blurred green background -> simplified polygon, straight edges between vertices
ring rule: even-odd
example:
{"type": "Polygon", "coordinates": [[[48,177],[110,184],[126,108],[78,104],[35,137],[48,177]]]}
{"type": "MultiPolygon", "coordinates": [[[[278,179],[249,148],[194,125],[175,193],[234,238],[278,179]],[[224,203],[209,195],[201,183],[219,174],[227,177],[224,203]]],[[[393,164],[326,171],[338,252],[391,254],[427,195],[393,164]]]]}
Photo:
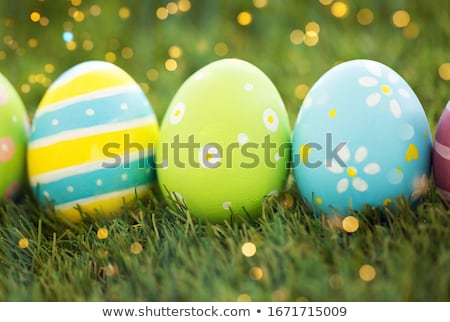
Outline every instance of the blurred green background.
{"type": "Polygon", "coordinates": [[[360,58],[377,60],[396,70],[413,88],[426,110],[433,133],[441,112],[450,97],[449,81],[450,77],[450,13],[447,0],[415,1],[285,0],[233,0],[221,1],[191,0],[167,1],[133,0],[123,1],[73,0],[69,1],[29,0],[5,0],[0,2],[0,70],[14,85],[22,97],[30,113],[34,111],[46,89],[61,73],[76,64],[88,60],[104,60],[112,62],[124,69],[141,85],[161,120],[174,94],[185,79],[198,69],[215,60],[227,57],[241,58],[254,64],[269,76],[281,93],[293,123],[307,91],[321,75],[338,62],[360,58]]]}

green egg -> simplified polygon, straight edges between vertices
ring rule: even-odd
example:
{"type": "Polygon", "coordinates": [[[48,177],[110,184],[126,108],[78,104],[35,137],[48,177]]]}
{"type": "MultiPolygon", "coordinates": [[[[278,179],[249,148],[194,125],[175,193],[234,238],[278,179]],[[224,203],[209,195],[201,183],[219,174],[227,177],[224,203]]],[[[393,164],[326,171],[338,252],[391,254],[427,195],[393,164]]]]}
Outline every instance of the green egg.
{"type": "Polygon", "coordinates": [[[29,123],[25,107],[19,95],[9,81],[0,73],[0,204],[7,200],[14,200],[20,196],[25,180],[25,174],[26,148],[28,137],[29,123]]]}
{"type": "Polygon", "coordinates": [[[283,188],[287,177],[290,147],[290,127],[287,113],[281,97],[272,81],[259,69],[250,63],[239,59],[222,59],[209,64],[199,70],[186,80],[172,99],[161,126],[160,139],[155,152],[158,182],[166,198],[174,200],[189,210],[192,215],[201,221],[215,223],[242,218],[253,219],[259,216],[266,197],[276,194],[283,188]]]}

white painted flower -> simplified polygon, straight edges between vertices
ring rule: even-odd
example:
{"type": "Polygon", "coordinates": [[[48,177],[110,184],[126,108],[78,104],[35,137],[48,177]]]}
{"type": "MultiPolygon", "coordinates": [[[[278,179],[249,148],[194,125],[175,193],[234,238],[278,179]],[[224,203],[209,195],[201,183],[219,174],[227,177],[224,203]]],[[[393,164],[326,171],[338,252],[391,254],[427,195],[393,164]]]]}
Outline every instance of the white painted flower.
{"type": "Polygon", "coordinates": [[[344,145],[337,153],[340,159],[344,164],[340,164],[337,160],[333,159],[328,167],[330,171],[336,174],[342,174],[345,176],[339,180],[336,187],[337,193],[344,193],[348,188],[350,183],[354,189],[360,192],[365,192],[368,188],[368,183],[360,176],[360,172],[370,175],[374,175],[380,172],[381,169],[378,163],[363,163],[366,159],[368,155],[368,151],[366,147],[360,146],[356,151],[354,155],[354,165],[350,166],[348,164],[351,158],[351,153],[347,145],[344,145]]]}
{"type": "Polygon", "coordinates": [[[182,102],[178,102],[174,107],[170,115],[170,123],[173,124],[178,124],[182,119],[184,115],[186,107],[184,103],[182,102]]]}
{"type": "Polygon", "coordinates": [[[216,168],[220,166],[222,157],[221,153],[217,147],[212,144],[208,144],[199,149],[199,157],[200,163],[203,167],[208,168],[216,168]]]}
{"type": "Polygon", "coordinates": [[[273,110],[270,108],[269,108],[265,110],[263,114],[263,120],[266,127],[268,129],[272,132],[274,132],[278,129],[279,121],[278,117],[274,110],[273,110]]]}
{"type": "MultiPolygon", "coordinates": [[[[361,86],[366,87],[373,88],[375,91],[367,96],[366,103],[369,107],[375,107],[384,97],[389,100],[389,107],[392,115],[396,118],[400,118],[402,114],[402,110],[399,101],[395,97],[396,94],[394,90],[399,80],[399,76],[391,72],[387,75],[383,75],[380,65],[374,62],[367,62],[366,67],[370,74],[359,78],[358,82],[361,86]]],[[[405,98],[410,98],[409,92],[404,88],[398,88],[397,93],[401,96],[405,98]]]]}

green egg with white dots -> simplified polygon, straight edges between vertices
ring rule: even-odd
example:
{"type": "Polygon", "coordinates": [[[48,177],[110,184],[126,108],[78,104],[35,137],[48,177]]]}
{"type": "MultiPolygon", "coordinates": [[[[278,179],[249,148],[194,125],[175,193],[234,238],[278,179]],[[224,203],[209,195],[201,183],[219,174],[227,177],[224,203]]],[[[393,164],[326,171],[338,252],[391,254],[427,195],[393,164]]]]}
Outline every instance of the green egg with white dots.
{"type": "Polygon", "coordinates": [[[260,217],[265,199],[283,190],[288,173],[288,166],[290,151],[290,127],[287,113],[282,99],[275,86],[265,73],[251,63],[238,59],[223,59],[211,63],[197,71],[183,83],[173,98],[161,124],[160,137],[155,153],[158,181],[161,189],[167,199],[171,199],[189,211],[194,217],[203,222],[219,223],[229,220],[252,219],[260,217]]]}

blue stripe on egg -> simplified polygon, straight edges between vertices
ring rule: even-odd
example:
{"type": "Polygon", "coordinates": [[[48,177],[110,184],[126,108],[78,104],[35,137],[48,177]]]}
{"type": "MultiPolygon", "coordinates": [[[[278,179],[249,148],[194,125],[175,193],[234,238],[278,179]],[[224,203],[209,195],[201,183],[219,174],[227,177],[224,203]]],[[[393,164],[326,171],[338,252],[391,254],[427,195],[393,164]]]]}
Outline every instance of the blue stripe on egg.
{"type": "Polygon", "coordinates": [[[104,97],[90,98],[95,96],[95,92],[89,95],[85,95],[81,100],[72,101],[67,102],[67,105],[62,105],[55,109],[43,109],[41,114],[35,120],[35,127],[41,129],[33,134],[30,141],[36,140],[51,136],[67,131],[92,127],[99,125],[111,124],[130,121],[143,117],[154,115],[153,109],[143,109],[142,105],[149,105],[145,96],[141,91],[131,92],[127,92],[104,97]],[[120,120],[116,117],[120,114],[120,120]]]}
{"type": "Polygon", "coordinates": [[[99,198],[103,195],[144,185],[147,185],[155,179],[155,171],[151,166],[153,163],[153,155],[146,158],[141,158],[131,162],[127,166],[123,165],[113,168],[103,168],[89,172],[66,177],[47,183],[42,183],[32,188],[38,197],[39,201],[45,203],[46,198],[52,201],[55,206],[72,202],[95,196],[99,198]]]}

